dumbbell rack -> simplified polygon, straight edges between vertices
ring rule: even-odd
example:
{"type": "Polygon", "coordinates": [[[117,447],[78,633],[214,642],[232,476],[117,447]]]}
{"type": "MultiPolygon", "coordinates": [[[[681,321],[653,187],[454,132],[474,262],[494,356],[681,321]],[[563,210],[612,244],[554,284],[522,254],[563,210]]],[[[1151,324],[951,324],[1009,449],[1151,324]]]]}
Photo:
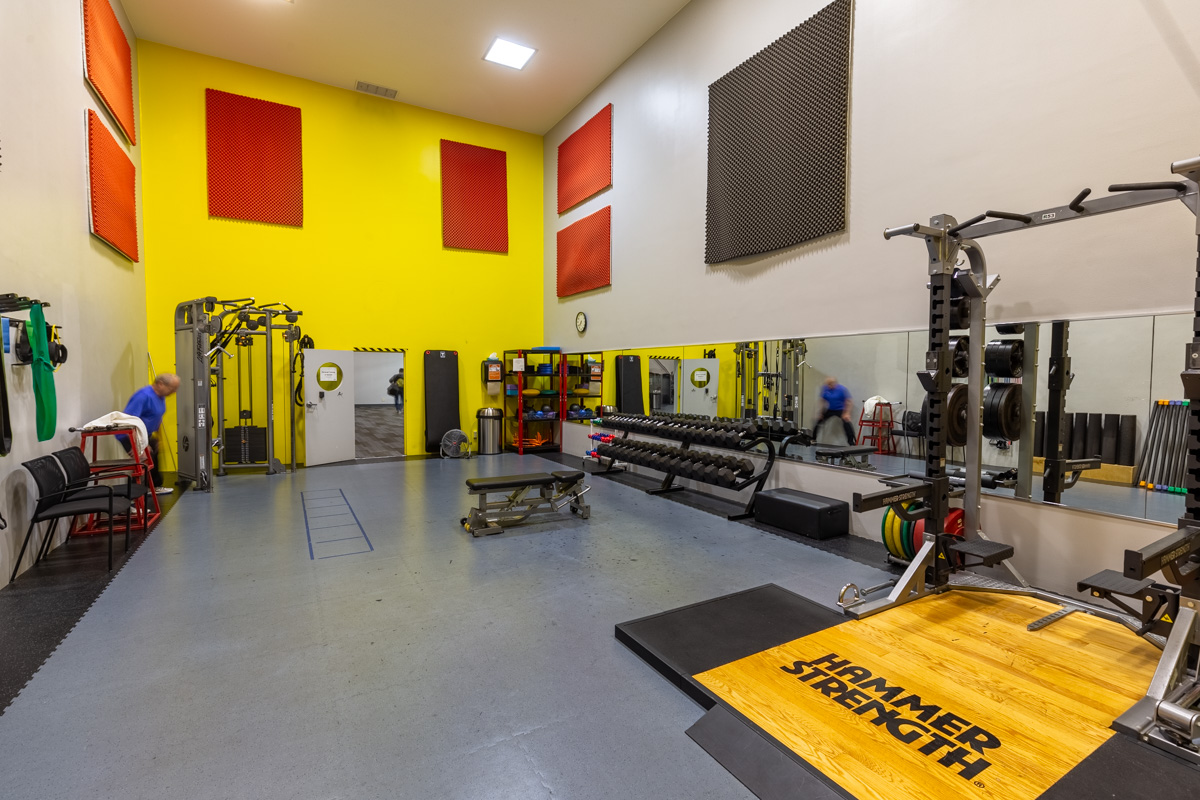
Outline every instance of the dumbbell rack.
{"type": "Polygon", "coordinates": [[[743,512],[727,516],[731,521],[753,517],[756,496],[763,488],[776,458],[775,447],[769,436],[760,436],[752,423],[717,423],[705,418],[696,418],[689,415],[670,415],[651,417],[636,415],[612,415],[596,421],[605,428],[623,432],[615,442],[598,445],[595,456],[601,464],[608,463],[604,474],[614,471],[617,460],[666,473],[662,485],[646,492],[655,495],[665,494],[686,488],[675,483],[677,476],[736,491],[754,487],[743,512]],[[690,450],[692,444],[708,447],[746,452],[762,443],[767,449],[767,460],[760,472],[754,472],[753,461],[742,459],[734,464],[739,467],[736,471],[730,466],[718,467],[733,463],[706,451],[690,450]],[[671,447],[665,452],[656,452],[651,444],[629,439],[630,433],[639,433],[680,442],[679,447],[671,447]],[[619,443],[638,444],[637,448],[623,458],[612,450],[620,447],[619,443]],[[652,463],[651,458],[673,456],[675,464],[652,463]],[[697,453],[697,459],[681,458],[687,453],[697,453]],[[645,453],[645,459],[638,458],[641,452],[645,453]],[[731,475],[722,475],[727,470],[731,475]]]}

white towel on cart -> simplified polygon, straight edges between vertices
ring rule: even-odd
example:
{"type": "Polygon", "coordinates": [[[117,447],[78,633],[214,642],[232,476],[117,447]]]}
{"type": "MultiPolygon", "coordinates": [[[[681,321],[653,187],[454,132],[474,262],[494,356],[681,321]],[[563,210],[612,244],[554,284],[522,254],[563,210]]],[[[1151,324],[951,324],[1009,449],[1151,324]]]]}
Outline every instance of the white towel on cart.
{"type": "Polygon", "coordinates": [[[149,437],[144,422],[138,417],[117,410],[89,422],[82,426],[81,430],[88,430],[106,428],[111,426],[130,427],[135,429],[135,437],[140,454],[148,448],[149,437]]]}

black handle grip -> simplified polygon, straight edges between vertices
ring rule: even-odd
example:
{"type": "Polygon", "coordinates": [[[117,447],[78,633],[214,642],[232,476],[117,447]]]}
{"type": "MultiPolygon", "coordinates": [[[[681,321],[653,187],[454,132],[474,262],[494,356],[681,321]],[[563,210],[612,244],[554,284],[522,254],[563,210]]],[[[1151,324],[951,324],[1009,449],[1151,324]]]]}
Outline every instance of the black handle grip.
{"type": "Polygon", "coordinates": [[[1085,188],[1068,204],[1068,208],[1078,213],[1082,213],[1086,210],[1081,205],[1083,200],[1091,194],[1091,188],[1085,188]]]}
{"type": "Polygon", "coordinates": [[[1028,224],[1032,223],[1032,218],[1025,215],[1001,211],[989,210],[985,213],[987,217],[1016,221],[1028,224]]]}
{"type": "Polygon", "coordinates": [[[985,214],[980,214],[949,229],[948,234],[955,237],[959,232],[984,220],[988,216],[985,214]]]}
{"type": "Polygon", "coordinates": [[[1181,182],[1151,182],[1147,183],[1116,184],[1108,186],[1108,191],[1113,192],[1146,191],[1167,189],[1182,192],[1186,192],[1188,188],[1186,184],[1181,182]]]}

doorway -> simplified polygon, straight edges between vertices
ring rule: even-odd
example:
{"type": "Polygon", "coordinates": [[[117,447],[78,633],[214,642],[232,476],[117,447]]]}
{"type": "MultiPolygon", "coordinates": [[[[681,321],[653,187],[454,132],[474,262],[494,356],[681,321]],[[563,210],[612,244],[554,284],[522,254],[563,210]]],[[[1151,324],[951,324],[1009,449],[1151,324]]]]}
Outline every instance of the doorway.
{"type": "Polygon", "coordinates": [[[395,458],[404,456],[405,414],[404,392],[405,356],[404,350],[355,350],[354,355],[355,407],[355,459],[395,458]]]}

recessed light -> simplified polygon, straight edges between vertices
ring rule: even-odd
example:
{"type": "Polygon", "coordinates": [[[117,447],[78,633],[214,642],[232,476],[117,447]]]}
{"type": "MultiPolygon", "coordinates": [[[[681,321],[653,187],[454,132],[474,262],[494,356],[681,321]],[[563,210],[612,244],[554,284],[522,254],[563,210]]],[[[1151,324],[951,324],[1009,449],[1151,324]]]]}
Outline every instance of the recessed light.
{"type": "Polygon", "coordinates": [[[501,38],[497,38],[483,59],[516,69],[522,69],[536,50],[531,48],[508,41],[501,38]]]}

